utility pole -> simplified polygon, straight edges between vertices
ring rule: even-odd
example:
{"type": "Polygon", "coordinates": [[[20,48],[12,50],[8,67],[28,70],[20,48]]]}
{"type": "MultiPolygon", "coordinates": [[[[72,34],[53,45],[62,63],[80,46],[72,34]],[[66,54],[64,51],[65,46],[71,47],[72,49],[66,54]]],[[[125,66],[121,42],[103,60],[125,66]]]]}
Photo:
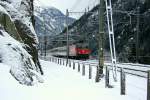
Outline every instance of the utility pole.
{"type": "Polygon", "coordinates": [[[137,27],[136,40],[136,63],[140,62],[139,61],[139,33],[140,29],[139,31],[140,21],[140,7],[138,7],[137,10],[137,24],[136,29],[137,27]]]}
{"type": "Polygon", "coordinates": [[[66,52],[67,56],[67,60],[66,65],[67,67],[69,56],[69,38],[68,25],[68,20],[69,12],[67,8],[66,13],[66,30],[67,42],[66,48],[67,50],[66,52]]]}
{"type": "Polygon", "coordinates": [[[34,28],[35,28],[35,24],[34,11],[34,0],[30,0],[31,4],[31,20],[34,28]]]}
{"type": "Polygon", "coordinates": [[[99,11],[99,28],[98,41],[98,45],[99,45],[98,49],[99,61],[99,65],[97,66],[97,70],[96,77],[95,81],[98,82],[100,81],[100,77],[104,76],[103,75],[104,60],[104,24],[105,26],[104,19],[105,5],[105,4],[104,0],[100,0],[99,11]]]}
{"type": "Polygon", "coordinates": [[[46,53],[47,46],[47,42],[46,29],[46,22],[44,14],[42,12],[42,15],[44,23],[44,35],[43,40],[44,44],[43,42],[44,47],[43,45],[43,52],[44,50],[43,54],[44,52],[44,56],[46,59],[47,51],[46,53]]]}
{"type": "MultiPolygon", "coordinates": [[[[46,35],[44,36],[44,55],[46,59],[46,55],[47,55],[46,49],[47,49],[47,38],[46,35]]],[[[46,29],[45,29],[45,32],[46,32],[46,29]]],[[[46,34],[46,33],[45,34],[46,34]]]]}

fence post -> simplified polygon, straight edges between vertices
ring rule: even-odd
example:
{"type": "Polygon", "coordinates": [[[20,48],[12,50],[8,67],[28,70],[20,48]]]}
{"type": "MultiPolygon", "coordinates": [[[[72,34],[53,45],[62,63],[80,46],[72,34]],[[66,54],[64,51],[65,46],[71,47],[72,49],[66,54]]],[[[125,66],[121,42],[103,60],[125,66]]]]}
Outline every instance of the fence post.
{"type": "Polygon", "coordinates": [[[69,59],[69,67],[71,67],[71,61],[69,59]]]}
{"type": "Polygon", "coordinates": [[[66,59],[65,62],[66,68],[68,66],[67,61],[66,59]]]}
{"type": "Polygon", "coordinates": [[[57,63],[59,64],[59,57],[57,63]]]}
{"type": "Polygon", "coordinates": [[[120,75],[121,79],[120,77],[121,83],[120,81],[121,85],[121,95],[125,95],[126,87],[126,80],[125,73],[122,67],[121,69],[120,75]]]}
{"type": "Polygon", "coordinates": [[[82,70],[82,75],[85,76],[85,65],[83,63],[82,70]]]}
{"type": "Polygon", "coordinates": [[[92,77],[92,68],[89,63],[89,79],[93,78],[92,77]]]}
{"type": "Polygon", "coordinates": [[[62,59],[60,59],[60,65],[62,65],[62,59]]]}
{"type": "Polygon", "coordinates": [[[80,72],[80,63],[78,61],[78,72],[80,72]]]}
{"type": "Polygon", "coordinates": [[[150,69],[147,74],[147,100],[150,100],[150,69]]]}
{"type": "Polygon", "coordinates": [[[75,62],[73,62],[73,70],[75,70],[75,62]]]}
{"type": "Polygon", "coordinates": [[[64,58],[63,61],[63,65],[65,65],[64,62],[64,58]]]}
{"type": "Polygon", "coordinates": [[[51,56],[49,59],[51,63],[51,56]]]}
{"type": "Polygon", "coordinates": [[[108,86],[108,89],[110,85],[109,84],[109,69],[106,65],[106,70],[105,74],[106,72],[105,81],[105,87],[107,88],[108,86]]]}

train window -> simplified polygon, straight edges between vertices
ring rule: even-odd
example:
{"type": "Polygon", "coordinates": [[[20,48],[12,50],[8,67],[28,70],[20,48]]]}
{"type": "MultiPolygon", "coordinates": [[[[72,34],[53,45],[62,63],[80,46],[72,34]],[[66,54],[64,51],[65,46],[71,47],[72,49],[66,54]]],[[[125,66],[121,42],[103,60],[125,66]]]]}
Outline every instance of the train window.
{"type": "Polygon", "coordinates": [[[88,45],[85,43],[81,43],[76,45],[78,46],[76,47],[81,48],[88,48],[88,45]]]}

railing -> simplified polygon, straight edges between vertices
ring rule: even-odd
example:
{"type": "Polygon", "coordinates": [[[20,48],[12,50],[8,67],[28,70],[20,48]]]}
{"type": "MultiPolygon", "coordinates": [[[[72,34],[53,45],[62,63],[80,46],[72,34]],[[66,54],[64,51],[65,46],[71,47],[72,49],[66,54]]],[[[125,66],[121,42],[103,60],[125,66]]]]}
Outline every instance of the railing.
{"type": "MultiPolygon", "coordinates": [[[[91,79],[95,79],[97,67],[98,67],[98,63],[83,61],[79,60],[75,60],[69,59],[69,62],[67,66],[66,63],[66,59],[62,58],[52,57],[53,56],[46,58],[44,58],[48,61],[50,61],[58,64],[64,66],[72,68],[74,70],[78,70],[76,71],[81,72],[82,76],[84,76],[88,75],[88,78],[91,79]]],[[[117,66],[118,70],[116,71],[120,72],[120,93],[121,95],[125,95],[126,93],[126,74],[134,75],[139,77],[146,78],[147,78],[147,100],[150,100],[150,72],[147,68],[147,70],[143,70],[126,67],[122,67],[122,65],[127,66],[132,66],[132,64],[117,64],[117,66]]],[[[104,68],[105,72],[104,70],[105,78],[105,87],[108,88],[113,88],[113,87],[110,83],[110,72],[112,69],[111,64],[107,64],[109,63],[105,64],[104,68]]],[[[137,66],[142,67],[147,67],[143,65],[144,66],[137,65],[137,66]]],[[[134,64],[133,66],[135,66],[134,64]]]]}

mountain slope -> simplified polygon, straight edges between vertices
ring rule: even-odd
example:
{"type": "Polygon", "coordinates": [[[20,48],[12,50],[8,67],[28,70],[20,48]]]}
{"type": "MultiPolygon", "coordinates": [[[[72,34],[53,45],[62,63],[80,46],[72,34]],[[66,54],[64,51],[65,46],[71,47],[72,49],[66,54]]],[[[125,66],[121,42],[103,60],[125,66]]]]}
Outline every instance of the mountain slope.
{"type": "MultiPolygon", "coordinates": [[[[66,19],[65,21],[66,17],[62,12],[57,9],[53,7],[45,7],[35,6],[35,19],[36,17],[35,21],[36,19],[35,27],[36,33],[39,35],[37,36],[42,35],[56,35],[60,33],[65,27],[66,19]]],[[[67,24],[70,24],[74,22],[75,20],[75,19],[68,17],[69,23],[67,24]]]]}
{"type": "MultiPolygon", "coordinates": [[[[133,61],[131,62],[135,62],[136,60],[136,40],[137,35],[136,35],[138,30],[137,27],[137,16],[138,6],[140,15],[139,20],[140,20],[139,27],[139,43],[138,48],[139,58],[137,59],[139,63],[150,63],[150,47],[148,46],[150,41],[150,20],[149,22],[150,14],[150,8],[149,4],[150,4],[149,0],[140,0],[138,3],[137,0],[128,0],[124,1],[120,0],[113,0],[113,16],[114,22],[115,40],[116,44],[117,56],[119,61],[128,62],[133,61]]],[[[71,34],[74,34],[79,33],[82,38],[88,42],[89,42],[90,48],[92,49],[93,53],[92,55],[97,54],[97,50],[98,48],[97,43],[98,37],[97,39],[98,31],[98,5],[90,11],[95,13],[88,13],[84,15],[78,20],[69,27],[69,30],[71,34]]],[[[109,51],[109,44],[107,30],[107,24],[105,27],[105,50],[108,51],[109,51]]]]}

